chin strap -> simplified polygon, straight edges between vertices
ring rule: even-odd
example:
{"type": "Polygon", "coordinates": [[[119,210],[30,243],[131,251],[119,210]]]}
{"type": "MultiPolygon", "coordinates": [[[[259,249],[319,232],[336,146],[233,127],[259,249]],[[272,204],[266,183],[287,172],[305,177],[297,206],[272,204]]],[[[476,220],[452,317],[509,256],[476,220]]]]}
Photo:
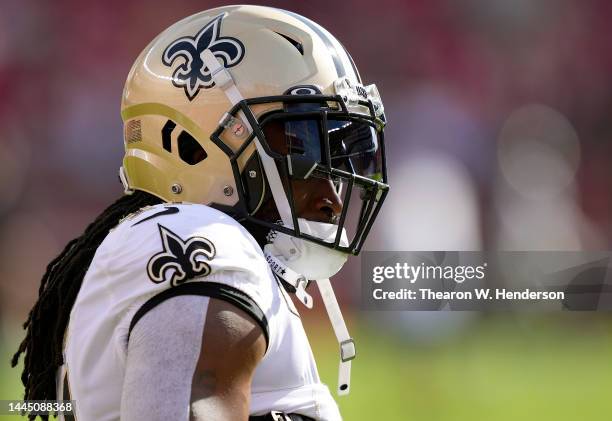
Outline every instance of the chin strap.
{"type": "MultiPolygon", "coordinates": [[[[340,347],[340,358],[338,379],[337,394],[340,396],[349,394],[350,390],[350,383],[351,361],[355,358],[356,354],[355,342],[350,336],[329,279],[322,279],[316,281],[329,318],[336,337],[340,347]]],[[[272,271],[286,282],[293,286],[296,290],[295,295],[303,305],[309,309],[313,308],[313,299],[305,290],[308,280],[303,276],[292,270],[270,252],[268,244],[264,249],[264,253],[272,271]]]]}
{"type": "Polygon", "coordinates": [[[347,395],[350,391],[350,383],[351,361],[356,357],[356,350],[354,341],[350,336],[329,279],[323,279],[316,281],[336,337],[340,346],[340,357],[337,395],[347,395]]]}
{"type": "MultiPolygon", "coordinates": [[[[274,273],[295,288],[295,295],[303,305],[309,309],[312,309],[313,305],[313,298],[306,292],[306,288],[308,281],[304,276],[299,274],[288,267],[272,254],[266,250],[264,253],[270,267],[274,273]]],[[[265,247],[268,248],[269,244],[265,247]]]]}
{"type": "MultiPolygon", "coordinates": [[[[316,281],[335,334],[340,345],[340,359],[337,395],[345,395],[349,393],[350,387],[350,377],[351,361],[356,355],[354,341],[349,335],[346,325],[330,283],[329,278],[316,281]]],[[[289,205],[283,189],[277,167],[273,159],[266,154],[258,138],[255,136],[255,143],[267,176],[276,205],[285,226],[293,227],[289,205]]],[[[222,65],[210,50],[206,49],[201,56],[202,60],[211,73],[211,77],[215,83],[225,94],[233,105],[239,103],[244,98],[236,86],[229,71],[222,65]]],[[[297,297],[307,308],[311,309],[313,305],[313,299],[305,290],[308,280],[302,275],[289,268],[271,253],[265,250],[266,257],[271,268],[276,274],[295,288],[297,297]]],[[[240,112],[241,116],[246,127],[252,132],[248,119],[240,112]]]]}

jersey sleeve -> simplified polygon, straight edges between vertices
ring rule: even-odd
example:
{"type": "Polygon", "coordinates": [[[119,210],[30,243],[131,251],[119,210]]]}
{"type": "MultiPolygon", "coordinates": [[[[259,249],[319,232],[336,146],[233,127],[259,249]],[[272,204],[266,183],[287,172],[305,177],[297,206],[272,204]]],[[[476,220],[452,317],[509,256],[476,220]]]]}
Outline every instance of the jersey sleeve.
{"type": "Polygon", "coordinates": [[[188,420],[192,379],[201,350],[201,344],[209,300],[207,297],[181,296],[164,302],[147,313],[134,329],[128,346],[129,350],[126,362],[121,401],[121,420],[165,420],[169,419],[188,420]]]}

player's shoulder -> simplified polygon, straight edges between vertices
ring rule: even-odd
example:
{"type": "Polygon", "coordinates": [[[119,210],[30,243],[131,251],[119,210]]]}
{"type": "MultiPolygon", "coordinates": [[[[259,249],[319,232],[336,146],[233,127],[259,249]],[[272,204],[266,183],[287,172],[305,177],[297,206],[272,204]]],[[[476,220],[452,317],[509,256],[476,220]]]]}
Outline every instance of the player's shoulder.
{"type": "Polygon", "coordinates": [[[119,254],[129,253],[132,257],[139,256],[149,258],[151,254],[163,253],[175,255],[182,253],[188,258],[200,252],[211,259],[216,258],[217,262],[226,266],[231,265],[241,266],[249,262],[265,260],[257,242],[241,224],[226,214],[206,205],[183,203],[165,203],[146,207],[124,218],[107,237],[104,245],[108,252],[119,254]]]}
{"type": "Polygon", "coordinates": [[[251,238],[250,234],[236,220],[224,213],[206,205],[185,203],[163,203],[145,207],[123,218],[113,230],[120,234],[118,235],[143,236],[151,232],[155,233],[161,229],[174,230],[183,233],[189,233],[206,232],[212,235],[226,234],[251,238]]]}
{"type": "Polygon", "coordinates": [[[160,203],[160,204],[144,207],[122,219],[115,229],[120,230],[124,230],[137,227],[146,229],[147,226],[156,226],[155,222],[160,223],[162,222],[171,225],[194,229],[211,224],[219,224],[237,227],[241,227],[237,221],[224,213],[207,205],[187,203],[160,203]]]}

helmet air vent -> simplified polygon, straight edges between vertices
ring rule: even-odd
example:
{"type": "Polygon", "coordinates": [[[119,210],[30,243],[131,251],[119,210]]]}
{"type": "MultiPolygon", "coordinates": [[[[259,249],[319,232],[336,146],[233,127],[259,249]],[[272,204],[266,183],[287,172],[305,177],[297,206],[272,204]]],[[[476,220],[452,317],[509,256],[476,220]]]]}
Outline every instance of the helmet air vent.
{"type": "Polygon", "coordinates": [[[304,55],[304,52],[303,45],[299,42],[293,39],[286,35],[276,32],[275,33],[281,36],[291,43],[300,53],[302,55],[304,55]]]}
{"type": "Polygon", "coordinates": [[[128,144],[142,141],[141,120],[137,119],[128,121],[125,125],[125,139],[128,144]]]}

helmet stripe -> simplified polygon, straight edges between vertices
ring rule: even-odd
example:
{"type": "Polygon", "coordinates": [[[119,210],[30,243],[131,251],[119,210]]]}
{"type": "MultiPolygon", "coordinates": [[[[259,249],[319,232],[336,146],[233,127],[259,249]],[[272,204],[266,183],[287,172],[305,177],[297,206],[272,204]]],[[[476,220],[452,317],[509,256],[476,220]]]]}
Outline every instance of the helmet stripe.
{"type": "Polygon", "coordinates": [[[342,48],[344,51],[350,62],[352,68],[354,72],[358,82],[361,84],[362,82],[359,72],[356,66],[352,57],[346,48],[341,44],[342,48]]]}

